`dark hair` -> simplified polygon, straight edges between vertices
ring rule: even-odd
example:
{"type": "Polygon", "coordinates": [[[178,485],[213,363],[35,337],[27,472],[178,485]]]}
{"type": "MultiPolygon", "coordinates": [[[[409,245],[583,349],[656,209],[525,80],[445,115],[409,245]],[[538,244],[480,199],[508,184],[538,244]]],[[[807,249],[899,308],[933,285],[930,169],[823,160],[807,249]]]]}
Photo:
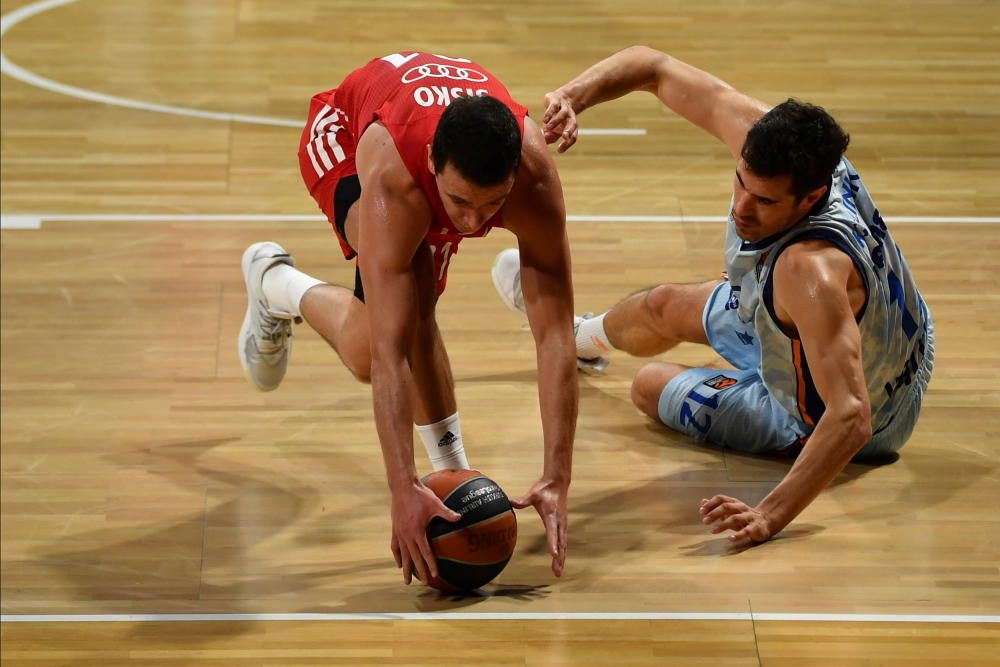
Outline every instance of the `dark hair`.
{"type": "Polygon", "coordinates": [[[449,162],[467,179],[481,187],[493,186],[503,182],[519,167],[521,155],[521,135],[516,118],[511,110],[498,99],[488,96],[469,96],[456,98],[442,114],[433,138],[432,153],[435,171],[439,174],[449,162]]]}
{"type": "Polygon", "coordinates": [[[756,175],[766,178],[788,175],[792,178],[792,192],[799,201],[814,190],[828,183],[849,143],[850,137],[823,108],[794,99],[789,99],[769,111],[751,127],[741,152],[741,156],[750,170],[756,175]]]}

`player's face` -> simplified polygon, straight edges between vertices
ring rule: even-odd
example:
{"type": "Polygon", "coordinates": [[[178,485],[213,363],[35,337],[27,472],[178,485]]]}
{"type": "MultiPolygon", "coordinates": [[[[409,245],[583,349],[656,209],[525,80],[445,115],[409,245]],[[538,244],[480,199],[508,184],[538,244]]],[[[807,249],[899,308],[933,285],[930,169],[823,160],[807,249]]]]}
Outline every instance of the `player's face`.
{"type": "Polygon", "coordinates": [[[445,209],[455,228],[462,234],[471,234],[477,231],[500,210],[510,193],[514,180],[513,174],[505,181],[495,186],[481,187],[468,180],[449,163],[441,172],[435,174],[438,190],[445,209]]]}
{"type": "Polygon", "coordinates": [[[792,178],[788,175],[772,178],[765,178],[755,175],[741,159],[737,165],[734,181],[733,215],[738,235],[745,241],[754,242],[762,240],[779,233],[792,226],[806,215],[819,198],[825,194],[826,188],[821,187],[800,200],[791,192],[792,178]]]}

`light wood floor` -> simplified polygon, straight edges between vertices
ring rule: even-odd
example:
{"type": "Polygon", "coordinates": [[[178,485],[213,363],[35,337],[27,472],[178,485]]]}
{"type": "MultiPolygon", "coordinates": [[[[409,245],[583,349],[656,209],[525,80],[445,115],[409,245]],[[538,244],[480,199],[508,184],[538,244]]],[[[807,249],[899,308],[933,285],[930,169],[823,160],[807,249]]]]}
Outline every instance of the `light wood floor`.
{"type": "MultiPolygon", "coordinates": [[[[492,69],[538,117],[543,93],[619,47],[642,42],[673,53],[772,103],[793,95],[826,106],[852,135],[851,156],[902,246],[937,320],[938,362],[920,423],[897,463],[879,468],[853,465],[777,540],[744,552],[707,533],[697,519],[698,499],[721,491],[755,502],[784,474],[789,464],[701,447],[643,418],[628,402],[629,382],[640,361],[617,356],[605,377],[583,377],[571,504],[570,559],[562,580],[551,577],[538,518],[521,512],[518,551],[503,575],[482,597],[455,599],[401,584],[388,550],[388,499],[370,411],[370,390],[355,383],[318,336],[300,326],[288,378],[273,394],[256,394],[243,379],[234,347],[245,304],[238,257],[246,244],[270,237],[285,244],[306,272],[343,283],[354,276],[323,222],[44,222],[42,229],[2,232],[2,609],[4,614],[367,612],[728,612],[1000,615],[1000,345],[1000,224],[894,223],[893,218],[920,216],[1000,217],[1000,7],[994,2],[803,3],[590,2],[422,3],[78,0],[17,24],[2,40],[6,57],[41,77],[118,97],[203,110],[301,120],[310,97],[371,57],[411,47],[470,57],[492,69]]],[[[2,664],[465,664],[474,659],[497,665],[724,664],[995,664],[1000,638],[998,624],[729,621],[523,621],[2,624],[2,664]]],[[[110,106],[45,91],[5,76],[2,80],[2,213],[15,214],[316,214],[296,172],[296,128],[215,121],[110,106]]],[[[450,351],[471,461],[513,493],[522,493],[538,474],[541,454],[532,337],[494,296],[488,273],[492,257],[513,240],[503,231],[462,245],[438,314],[450,351]]],[[[724,148],[665,112],[648,96],[635,96],[584,114],[588,128],[646,128],[646,137],[588,137],[559,161],[570,215],[719,216],[728,204],[732,164],[724,148]]],[[[721,224],[573,222],[571,226],[578,310],[604,310],[628,292],[662,281],[696,281],[717,275],[721,267],[721,224]]],[[[710,350],[682,346],[671,358],[698,365],[714,362],[710,350]]],[[[4,0],[4,14],[29,4],[4,0]]]]}

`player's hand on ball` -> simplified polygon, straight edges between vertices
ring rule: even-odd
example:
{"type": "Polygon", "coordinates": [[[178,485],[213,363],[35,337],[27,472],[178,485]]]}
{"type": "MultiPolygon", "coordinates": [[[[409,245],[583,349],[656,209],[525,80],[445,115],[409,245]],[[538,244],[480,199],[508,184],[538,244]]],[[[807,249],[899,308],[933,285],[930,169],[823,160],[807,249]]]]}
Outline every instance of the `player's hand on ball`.
{"type": "Polygon", "coordinates": [[[421,483],[417,482],[392,492],[392,533],[391,548],[397,567],[402,568],[404,581],[407,585],[411,584],[414,567],[418,577],[425,582],[438,575],[436,559],[427,540],[426,527],[435,516],[440,517],[448,521],[458,521],[462,515],[447,508],[432,491],[421,483]]]}
{"type": "Polygon", "coordinates": [[[568,517],[567,507],[568,485],[545,479],[541,479],[534,484],[526,495],[520,498],[511,500],[511,505],[519,510],[534,506],[541,518],[546,529],[548,550],[552,558],[552,571],[558,578],[563,572],[567,551],[567,535],[568,517]]]}
{"type": "Polygon", "coordinates": [[[755,542],[765,542],[773,535],[769,519],[764,513],[734,498],[723,495],[717,495],[709,499],[702,499],[699,510],[704,524],[711,526],[711,533],[716,534],[726,530],[735,531],[727,538],[733,542],[740,542],[748,540],[755,542]]]}
{"type": "Polygon", "coordinates": [[[569,98],[558,90],[545,94],[544,101],[546,110],[543,116],[543,132],[546,143],[551,144],[560,139],[560,143],[557,150],[562,153],[569,149],[577,140],[579,128],[576,116],[569,98]]]}

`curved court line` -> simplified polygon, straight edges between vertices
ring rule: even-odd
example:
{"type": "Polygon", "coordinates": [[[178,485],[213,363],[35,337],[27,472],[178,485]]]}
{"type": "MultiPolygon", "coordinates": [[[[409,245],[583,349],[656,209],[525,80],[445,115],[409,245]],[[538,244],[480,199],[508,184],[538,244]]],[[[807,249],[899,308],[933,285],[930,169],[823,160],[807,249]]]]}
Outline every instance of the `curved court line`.
{"type": "Polygon", "coordinates": [[[743,612],[729,613],[669,612],[399,612],[371,613],[315,613],[123,614],[0,614],[0,623],[95,622],[165,622],[238,621],[422,621],[499,620],[522,621],[529,620],[576,620],[715,621],[870,622],[921,623],[1000,623],[1000,616],[994,615],[874,614],[765,613],[743,612]]]}
{"type": "MultiPolygon", "coordinates": [[[[29,85],[55,93],[108,105],[175,115],[230,122],[301,128],[306,121],[207,111],[133,100],[105,94],[65,84],[42,77],[10,61],[0,49],[0,72],[29,85]]],[[[76,2],[78,0],[43,0],[7,13],[0,18],[0,37],[17,24],[46,11],[76,2]]],[[[579,131],[581,134],[600,135],[646,135],[646,129],[620,128],[597,128],[579,131]]]]}
{"type": "MultiPolygon", "coordinates": [[[[690,620],[900,622],[923,623],[1000,623],[1000,616],[980,615],[826,614],[740,613],[656,613],[581,612],[577,613],[389,613],[325,614],[292,613],[284,614],[58,614],[0,614],[0,623],[33,622],[281,621],[487,620],[690,620]]],[[[221,113],[127,99],[71,86],[42,77],[13,63],[0,50],[0,72],[27,84],[44,90],[101,104],[203,119],[287,127],[302,127],[303,121],[239,114],[221,113]]],[[[0,226],[5,229],[38,229],[43,221],[131,221],[135,222],[227,220],[234,221],[299,221],[326,220],[320,215],[61,215],[2,215],[0,226]]],[[[0,17],[0,37],[17,24],[46,11],[72,3],[78,0],[43,0],[12,11],[0,17]]],[[[724,221],[725,217],[687,216],[568,216],[569,221],[624,222],[647,222],[724,221]]],[[[900,217],[893,222],[946,222],[991,223],[1000,222],[1000,218],[968,218],[900,217]]],[[[646,129],[616,128],[580,129],[580,134],[625,136],[646,135],[646,129]]]]}
{"type": "MultiPolygon", "coordinates": [[[[0,50],[0,72],[35,87],[59,94],[108,105],[169,114],[223,121],[294,127],[302,127],[305,122],[248,115],[213,112],[152,103],[113,96],[68,85],[39,76],[13,63],[0,50]]],[[[76,2],[78,0],[43,0],[7,13],[0,18],[0,37],[17,24],[36,15],[52,9],[76,2]]]]}

